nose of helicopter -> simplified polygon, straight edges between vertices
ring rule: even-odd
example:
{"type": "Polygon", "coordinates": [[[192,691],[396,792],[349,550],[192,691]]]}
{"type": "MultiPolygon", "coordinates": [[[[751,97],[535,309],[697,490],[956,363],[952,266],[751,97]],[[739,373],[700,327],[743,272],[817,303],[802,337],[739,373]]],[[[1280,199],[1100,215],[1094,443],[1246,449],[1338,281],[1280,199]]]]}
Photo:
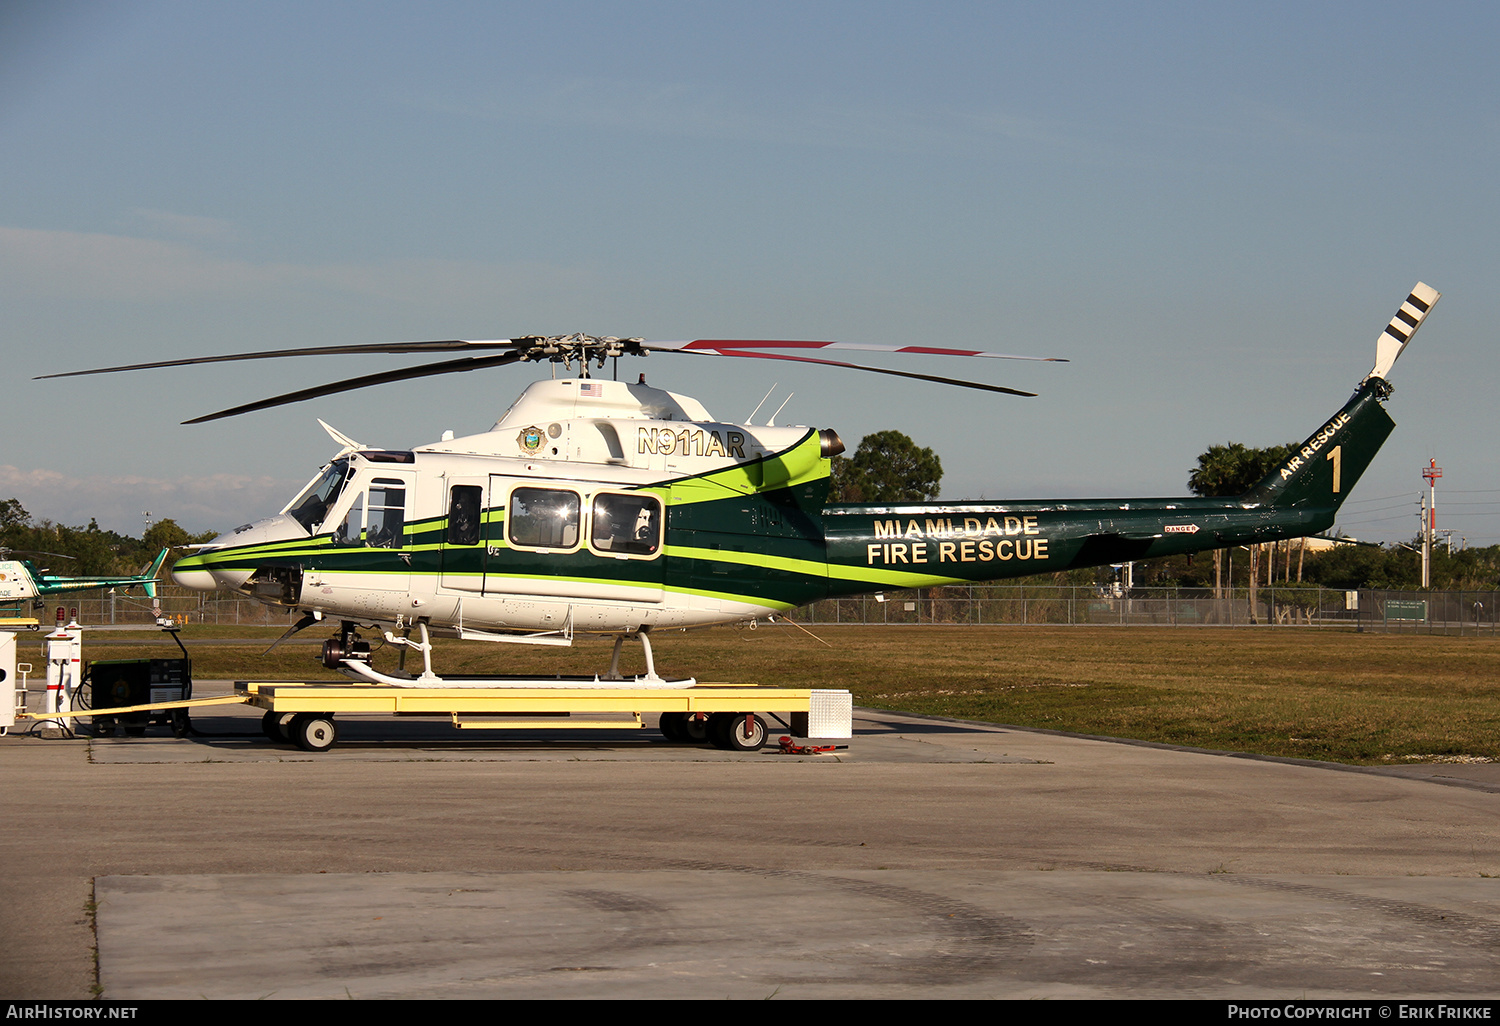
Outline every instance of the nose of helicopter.
{"type": "Polygon", "coordinates": [[[287,515],[278,515],[243,526],[219,536],[196,553],[178,561],[171,574],[174,583],[196,590],[236,589],[249,579],[255,570],[238,557],[235,550],[252,545],[263,545],[270,542],[308,538],[308,532],[298,521],[287,515]]]}
{"type": "Polygon", "coordinates": [[[202,565],[203,554],[197,554],[185,557],[176,564],[170,574],[174,583],[191,589],[208,591],[215,590],[218,586],[213,573],[202,565]]]}

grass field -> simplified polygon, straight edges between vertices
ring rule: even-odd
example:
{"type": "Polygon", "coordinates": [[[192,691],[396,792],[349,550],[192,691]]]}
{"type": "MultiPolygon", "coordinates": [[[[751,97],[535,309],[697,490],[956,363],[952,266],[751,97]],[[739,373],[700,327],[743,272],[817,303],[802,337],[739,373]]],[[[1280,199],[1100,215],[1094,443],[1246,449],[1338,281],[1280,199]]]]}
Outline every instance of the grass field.
{"type": "MultiPolygon", "coordinates": [[[[1364,764],[1418,761],[1500,759],[1500,640],[1378,635],[1317,629],[1105,628],[1073,627],[819,627],[821,641],[790,625],[654,634],[658,672],[710,681],[846,688],[865,706],[1212,748],[1364,764]]],[[[280,631],[274,629],[189,627],[183,633],[198,678],[328,679],[313,644],[288,642],[267,658],[260,655],[280,631]]],[[[597,673],[608,667],[609,642],[581,639],[571,650],[439,640],[435,663],[439,673],[597,673]]],[[[147,635],[86,634],[85,659],[177,654],[175,648],[90,644],[95,639],[126,640],[147,635]]],[[[640,645],[626,643],[625,671],[643,671],[640,645]]],[[[34,635],[24,641],[22,658],[41,663],[34,635]]],[[[396,655],[388,648],[375,654],[377,667],[394,668],[396,655]]]]}

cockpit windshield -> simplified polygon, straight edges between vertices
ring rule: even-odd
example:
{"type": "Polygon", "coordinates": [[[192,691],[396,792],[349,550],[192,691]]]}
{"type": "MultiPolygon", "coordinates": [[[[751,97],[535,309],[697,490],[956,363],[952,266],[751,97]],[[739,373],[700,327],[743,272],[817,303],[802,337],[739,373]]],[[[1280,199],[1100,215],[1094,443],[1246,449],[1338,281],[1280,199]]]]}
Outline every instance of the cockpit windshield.
{"type": "Polygon", "coordinates": [[[316,534],[328,511],[337,500],[352,473],[347,458],[334,461],[323,474],[308,486],[286,509],[285,513],[295,519],[311,534],[316,534]]]}

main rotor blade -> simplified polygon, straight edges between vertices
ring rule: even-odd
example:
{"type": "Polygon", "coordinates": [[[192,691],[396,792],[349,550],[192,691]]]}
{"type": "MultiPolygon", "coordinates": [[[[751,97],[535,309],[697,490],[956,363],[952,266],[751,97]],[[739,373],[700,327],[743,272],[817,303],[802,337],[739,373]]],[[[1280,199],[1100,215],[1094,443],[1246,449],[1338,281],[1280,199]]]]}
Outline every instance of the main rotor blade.
{"type": "Polygon", "coordinates": [[[77,557],[64,554],[50,552],[43,550],[36,550],[16,549],[0,546],[0,560],[14,554],[25,556],[35,556],[67,559],[76,561],[77,557]]]}
{"type": "Polygon", "coordinates": [[[521,361],[520,353],[504,353],[489,357],[467,357],[444,362],[362,376],[304,389],[181,422],[185,424],[197,424],[375,385],[423,377],[470,371],[521,361]]]}
{"type": "Polygon", "coordinates": [[[516,341],[509,339],[479,341],[457,340],[381,343],[299,348],[152,362],[49,374],[37,376],[34,380],[212,363],[303,356],[385,353],[391,354],[454,351],[478,348],[485,349],[513,346],[516,341]]]}
{"type": "Polygon", "coordinates": [[[973,381],[880,368],[857,364],[806,357],[736,350],[730,348],[714,350],[668,350],[690,355],[713,356],[724,356],[778,360],[817,364],[927,381],[937,383],[1026,397],[1037,397],[1035,393],[973,381]]]}
{"type": "Polygon", "coordinates": [[[893,345],[845,342],[798,340],[734,340],[701,339],[685,342],[643,342],[642,348],[657,351],[711,351],[726,355],[723,350],[764,349],[807,349],[863,351],[928,355],[962,356],[1046,362],[1071,362],[1065,358],[1027,356],[968,349],[922,345],[893,345]]]}

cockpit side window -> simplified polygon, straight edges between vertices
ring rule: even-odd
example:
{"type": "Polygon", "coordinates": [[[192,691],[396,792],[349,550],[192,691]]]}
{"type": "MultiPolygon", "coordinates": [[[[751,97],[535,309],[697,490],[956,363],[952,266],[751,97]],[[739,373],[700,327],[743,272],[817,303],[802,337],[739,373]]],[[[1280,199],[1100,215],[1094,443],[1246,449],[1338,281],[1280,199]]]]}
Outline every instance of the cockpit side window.
{"type": "Polygon", "coordinates": [[[295,519],[311,534],[315,534],[325,519],[328,511],[337,501],[351,475],[348,460],[337,460],[288,507],[286,513],[295,519]]]}
{"type": "Polygon", "coordinates": [[[343,520],[333,532],[332,538],[334,545],[347,546],[354,546],[363,544],[364,514],[364,492],[361,490],[354,495],[352,503],[343,520]]]}
{"type": "Polygon", "coordinates": [[[400,480],[376,478],[371,484],[368,495],[368,521],[366,531],[366,544],[372,547],[401,548],[404,544],[405,483],[400,480]]]}
{"type": "Polygon", "coordinates": [[[376,478],[370,484],[368,490],[357,493],[343,521],[333,533],[333,541],[335,545],[400,548],[404,546],[405,502],[406,487],[404,481],[376,478]]]}
{"type": "Polygon", "coordinates": [[[617,555],[654,556],[661,546],[663,521],[661,500],[655,496],[642,493],[626,494],[600,493],[593,498],[590,537],[592,547],[597,551],[617,555]]]}

